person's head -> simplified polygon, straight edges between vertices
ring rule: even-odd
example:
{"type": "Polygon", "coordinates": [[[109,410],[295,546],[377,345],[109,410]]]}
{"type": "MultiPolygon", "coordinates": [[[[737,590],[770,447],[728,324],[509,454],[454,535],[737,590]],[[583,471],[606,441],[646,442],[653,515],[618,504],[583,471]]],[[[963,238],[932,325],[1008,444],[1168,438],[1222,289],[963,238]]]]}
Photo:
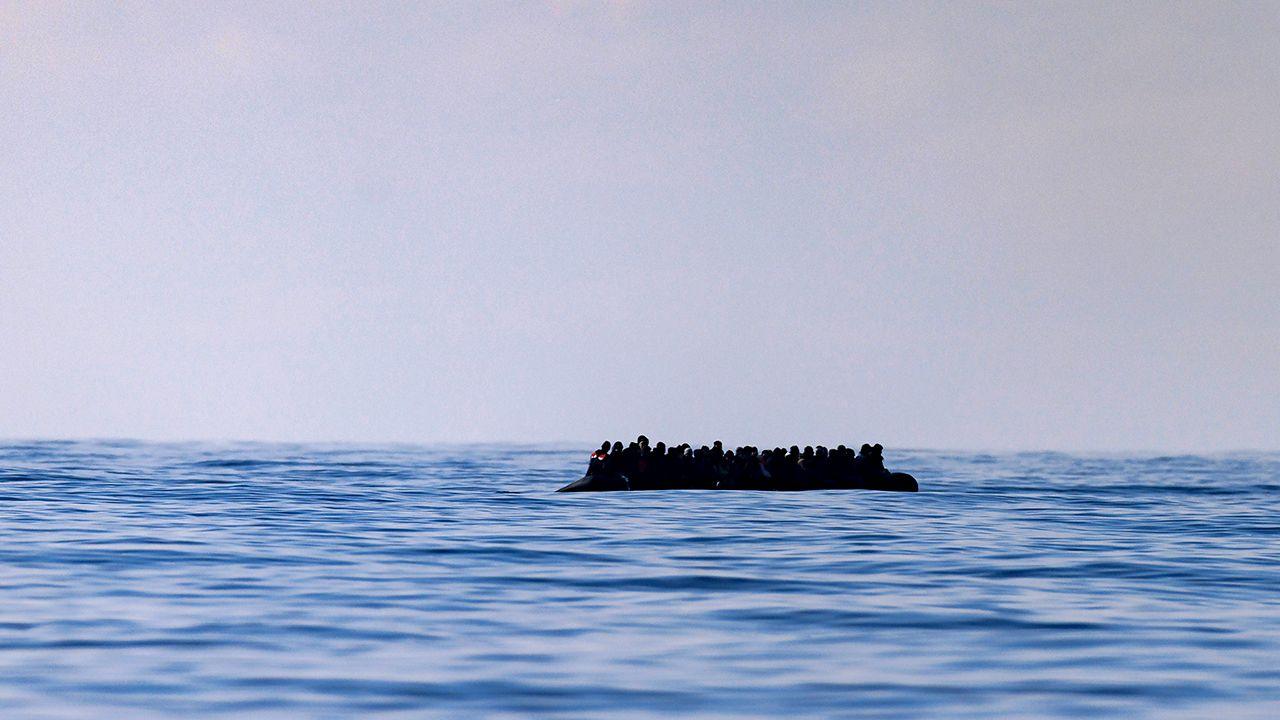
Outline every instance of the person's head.
{"type": "Polygon", "coordinates": [[[654,446],[655,452],[659,454],[665,454],[666,446],[664,442],[660,441],[654,446]]]}
{"type": "Polygon", "coordinates": [[[823,446],[818,446],[816,450],[816,454],[818,457],[825,458],[828,456],[828,449],[823,446]]]}
{"type": "Polygon", "coordinates": [[[812,446],[805,446],[803,453],[804,457],[812,457],[814,454],[814,450],[812,446]]]}
{"type": "Polygon", "coordinates": [[[794,456],[799,454],[799,450],[798,446],[794,445],[789,447],[789,454],[794,456]]]}
{"type": "Polygon", "coordinates": [[[639,435],[637,439],[637,444],[642,447],[649,447],[649,439],[643,435],[639,435]]]}
{"type": "Polygon", "coordinates": [[[859,451],[860,454],[867,455],[871,453],[871,448],[870,444],[863,443],[859,451]]]}
{"type": "Polygon", "coordinates": [[[610,450],[610,444],[607,440],[601,444],[600,451],[606,453],[610,450]]]}
{"type": "Polygon", "coordinates": [[[722,441],[718,440],[713,441],[713,446],[715,450],[723,450],[723,446],[722,441]]]}
{"type": "Polygon", "coordinates": [[[616,452],[620,453],[624,449],[620,441],[618,441],[613,444],[612,448],[612,452],[616,452]]]}
{"type": "Polygon", "coordinates": [[[728,462],[732,462],[734,459],[734,454],[732,450],[724,452],[724,459],[728,462]]]}

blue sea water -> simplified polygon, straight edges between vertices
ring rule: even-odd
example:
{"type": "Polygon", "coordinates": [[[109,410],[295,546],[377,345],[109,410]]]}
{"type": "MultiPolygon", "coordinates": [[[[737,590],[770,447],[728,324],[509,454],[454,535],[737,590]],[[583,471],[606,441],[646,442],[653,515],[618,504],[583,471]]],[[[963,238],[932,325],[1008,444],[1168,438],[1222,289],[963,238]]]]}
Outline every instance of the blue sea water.
{"type": "Polygon", "coordinates": [[[1280,717],[1280,455],[1146,456],[991,455],[887,450],[889,466],[918,476],[921,494],[846,492],[772,493],[690,491],[557,495],[553,490],[581,475],[586,452],[560,446],[393,446],[34,442],[0,444],[0,717],[398,717],[703,718],[1280,717]]]}

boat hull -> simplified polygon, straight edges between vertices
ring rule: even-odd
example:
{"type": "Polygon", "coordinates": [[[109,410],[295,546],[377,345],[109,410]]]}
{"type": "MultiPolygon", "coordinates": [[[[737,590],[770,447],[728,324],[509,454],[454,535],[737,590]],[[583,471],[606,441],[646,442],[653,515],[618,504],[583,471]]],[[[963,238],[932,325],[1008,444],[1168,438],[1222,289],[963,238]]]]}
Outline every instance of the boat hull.
{"type": "Polygon", "coordinates": [[[811,490],[871,490],[905,492],[918,492],[918,484],[914,477],[906,473],[887,473],[879,476],[869,477],[857,477],[827,482],[804,483],[784,486],[761,484],[752,486],[742,483],[730,486],[722,484],[714,488],[704,483],[688,482],[677,479],[632,479],[619,474],[599,475],[586,475],[582,478],[561,488],[556,492],[601,492],[688,489],[779,491],[788,492],[811,490]]]}

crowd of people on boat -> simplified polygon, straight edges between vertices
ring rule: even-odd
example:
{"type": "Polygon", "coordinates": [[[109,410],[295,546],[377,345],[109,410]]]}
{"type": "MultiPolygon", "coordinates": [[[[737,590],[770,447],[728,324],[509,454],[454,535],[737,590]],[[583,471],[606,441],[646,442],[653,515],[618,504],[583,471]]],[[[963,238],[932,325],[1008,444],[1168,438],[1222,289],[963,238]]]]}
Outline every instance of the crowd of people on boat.
{"type": "Polygon", "coordinates": [[[760,449],[751,445],[726,450],[721,441],[695,448],[687,444],[668,446],[663,441],[650,446],[648,438],[642,435],[624,447],[621,442],[605,442],[590,456],[587,476],[624,478],[631,489],[671,487],[719,489],[810,489],[841,486],[886,476],[881,445],[863,444],[858,452],[842,444],[832,449],[820,446],[760,449]]]}

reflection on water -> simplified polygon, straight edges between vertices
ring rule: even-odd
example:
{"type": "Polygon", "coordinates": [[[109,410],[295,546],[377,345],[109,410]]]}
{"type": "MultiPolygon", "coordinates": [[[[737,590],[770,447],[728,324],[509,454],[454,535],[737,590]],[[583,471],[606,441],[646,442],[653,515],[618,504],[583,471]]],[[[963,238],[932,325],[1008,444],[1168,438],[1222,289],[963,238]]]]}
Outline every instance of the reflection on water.
{"type": "Polygon", "coordinates": [[[342,716],[375,714],[452,717],[965,717],[1022,716],[1275,717],[1280,704],[1280,455],[1079,458],[1057,454],[984,455],[889,451],[888,463],[919,477],[922,493],[768,493],[688,491],[571,495],[552,492],[581,473],[582,449],[502,446],[448,447],[38,442],[0,444],[0,713],[16,716],[342,716]]]}

